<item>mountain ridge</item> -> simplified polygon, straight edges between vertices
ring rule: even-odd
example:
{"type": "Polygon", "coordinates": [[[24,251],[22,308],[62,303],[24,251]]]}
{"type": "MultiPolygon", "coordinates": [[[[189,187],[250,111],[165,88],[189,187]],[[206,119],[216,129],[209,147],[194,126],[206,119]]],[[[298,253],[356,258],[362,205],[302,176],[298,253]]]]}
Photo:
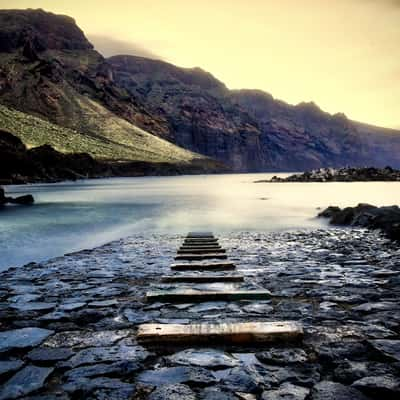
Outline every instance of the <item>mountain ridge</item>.
{"type": "Polygon", "coordinates": [[[332,115],[323,111],[313,102],[290,105],[261,90],[230,90],[210,73],[200,68],[181,68],[164,61],[129,55],[121,55],[105,58],[96,51],[72,18],[49,13],[42,10],[0,10],[0,104],[43,119],[86,136],[92,140],[100,140],[106,143],[114,142],[122,146],[133,146],[148,138],[140,156],[140,145],[134,160],[186,163],[201,159],[206,163],[215,160],[238,172],[312,169],[321,167],[362,166],[400,166],[400,134],[349,120],[344,114],[339,113],[332,115]],[[151,152],[159,153],[159,160],[149,159],[151,152]],[[177,155],[173,161],[170,157],[171,152],[177,155]]]}

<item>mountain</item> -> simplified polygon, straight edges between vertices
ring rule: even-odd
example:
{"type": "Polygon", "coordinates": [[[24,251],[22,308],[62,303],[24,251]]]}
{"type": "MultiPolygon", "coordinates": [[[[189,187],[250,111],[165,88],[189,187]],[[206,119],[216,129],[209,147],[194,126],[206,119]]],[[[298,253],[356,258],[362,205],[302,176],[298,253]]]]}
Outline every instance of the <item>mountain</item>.
{"type": "Polygon", "coordinates": [[[254,90],[231,90],[209,73],[199,68],[181,68],[162,61],[133,56],[114,56],[106,59],[96,51],[72,18],[39,10],[0,10],[0,128],[18,136],[28,147],[49,144],[56,150],[65,153],[84,152],[103,162],[135,162],[150,163],[153,172],[154,164],[176,166],[166,170],[198,172],[226,171],[225,165],[233,171],[300,170],[330,166],[387,166],[400,167],[400,132],[371,126],[352,121],[342,114],[330,115],[311,102],[293,106],[275,99],[265,92],[254,90]]]}
{"type": "Polygon", "coordinates": [[[201,166],[199,172],[221,170],[221,165],[203,156],[181,148],[161,138],[169,131],[165,121],[152,114],[124,89],[114,84],[112,68],[101,55],[96,52],[72,18],[39,10],[0,10],[0,104],[0,127],[18,136],[29,146],[51,145],[57,150],[68,153],[85,151],[100,160],[137,161],[156,163],[169,163],[187,167],[193,171],[192,165],[201,166]]]}
{"type": "Polygon", "coordinates": [[[113,68],[114,81],[120,86],[126,88],[132,96],[138,97],[151,113],[168,122],[169,134],[162,136],[182,147],[210,156],[227,164],[237,171],[298,170],[331,166],[364,165],[384,166],[388,164],[400,167],[400,132],[392,130],[374,127],[352,121],[342,114],[329,115],[313,103],[303,103],[293,106],[273,98],[270,94],[256,90],[228,90],[225,85],[206,72],[198,68],[188,69],[180,68],[165,62],[133,56],[115,56],[108,59],[113,68]]]}

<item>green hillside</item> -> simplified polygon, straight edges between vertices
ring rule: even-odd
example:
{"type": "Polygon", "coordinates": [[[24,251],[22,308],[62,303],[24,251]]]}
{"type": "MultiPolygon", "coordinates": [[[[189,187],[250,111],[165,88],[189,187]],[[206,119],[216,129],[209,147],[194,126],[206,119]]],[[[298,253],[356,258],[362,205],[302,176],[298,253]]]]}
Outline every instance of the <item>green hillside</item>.
{"type": "Polygon", "coordinates": [[[178,147],[164,140],[154,136],[118,117],[97,103],[81,96],[80,102],[87,122],[91,124],[91,131],[97,131],[97,136],[82,134],[75,130],[59,126],[34,116],[0,105],[0,128],[9,131],[20,138],[27,147],[36,147],[45,144],[49,144],[57,150],[64,153],[70,153],[85,152],[100,160],[161,162],[176,163],[185,163],[197,159],[204,159],[204,157],[178,147]]]}

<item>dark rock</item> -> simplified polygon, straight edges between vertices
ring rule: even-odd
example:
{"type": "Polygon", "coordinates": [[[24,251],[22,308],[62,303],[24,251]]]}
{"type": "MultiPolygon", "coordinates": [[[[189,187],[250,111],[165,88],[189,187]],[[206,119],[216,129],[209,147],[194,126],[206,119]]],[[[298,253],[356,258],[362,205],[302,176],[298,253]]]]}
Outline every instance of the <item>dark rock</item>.
{"type": "Polygon", "coordinates": [[[400,378],[392,375],[383,375],[379,376],[368,376],[358,380],[351,385],[365,394],[374,398],[397,399],[400,397],[400,378]]]}
{"type": "Polygon", "coordinates": [[[37,311],[49,311],[55,308],[56,307],[56,303],[36,302],[30,302],[26,303],[16,303],[11,305],[12,308],[15,308],[22,312],[37,311]]]}
{"type": "Polygon", "coordinates": [[[310,392],[310,389],[303,387],[294,385],[290,383],[284,383],[276,390],[271,390],[263,392],[261,399],[264,400],[303,400],[307,397],[310,392]]]}
{"type": "Polygon", "coordinates": [[[75,368],[65,373],[64,377],[70,382],[74,381],[78,381],[82,378],[93,378],[102,376],[115,377],[119,377],[130,376],[140,368],[140,363],[135,361],[121,361],[109,364],[95,363],[97,364],[75,368]]]}
{"type": "Polygon", "coordinates": [[[169,368],[163,368],[152,370],[147,370],[141,373],[137,377],[137,381],[150,386],[156,386],[181,383],[185,383],[191,386],[206,386],[217,382],[216,378],[207,370],[203,368],[185,367],[173,367],[169,368]]]}
{"type": "Polygon", "coordinates": [[[342,209],[338,209],[332,206],[320,213],[319,216],[328,216],[330,219],[330,223],[334,225],[346,225],[359,226],[372,229],[381,229],[391,240],[400,240],[400,209],[398,206],[382,207],[377,207],[367,204],[359,204],[355,207],[349,207],[342,209]]]}
{"type": "Polygon", "coordinates": [[[26,395],[43,387],[48,376],[52,373],[53,369],[51,368],[44,368],[33,366],[27,366],[18,372],[10,379],[4,384],[0,392],[0,400],[13,399],[26,395]]]}
{"type": "Polygon", "coordinates": [[[69,348],[57,348],[39,347],[41,348],[36,348],[29,352],[27,356],[31,361],[37,362],[48,363],[46,362],[52,363],[58,361],[66,360],[71,357],[75,353],[69,348]]]}
{"type": "Polygon", "coordinates": [[[210,349],[189,349],[180,352],[168,357],[168,360],[175,364],[196,366],[209,368],[212,369],[218,369],[231,368],[235,366],[239,365],[240,361],[233,357],[228,355],[222,351],[218,350],[210,349]]]}
{"type": "Polygon", "coordinates": [[[342,384],[329,381],[321,381],[320,383],[316,384],[313,388],[311,392],[311,400],[369,400],[366,396],[359,391],[354,388],[342,385],[342,384]]]}
{"type": "Polygon", "coordinates": [[[368,343],[385,359],[391,359],[389,360],[400,362],[400,340],[379,339],[375,340],[370,340],[368,343]]]}
{"type": "Polygon", "coordinates": [[[32,195],[24,195],[14,198],[9,198],[9,203],[15,204],[26,205],[30,205],[34,203],[34,199],[32,195]]]}
{"type": "Polygon", "coordinates": [[[0,379],[1,379],[5,376],[20,369],[24,364],[21,360],[12,360],[8,361],[0,361],[0,379]]]}
{"type": "Polygon", "coordinates": [[[196,400],[196,396],[194,392],[187,386],[182,384],[172,384],[168,385],[163,385],[158,387],[149,395],[148,400],[196,400]]]}
{"type": "Polygon", "coordinates": [[[339,362],[339,364],[334,371],[334,375],[337,381],[346,384],[350,384],[359,379],[368,375],[369,371],[367,362],[360,362],[354,361],[344,360],[339,362]]]}
{"type": "Polygon", "coordinates": [[[257,353],[256,356],[259,360],[265,363],[273,365],[285,365],[293,363],[302,363],[307,362],[307,356],[306,352],[302,349],[296,349],[272,348],[272,349],[261,353],[257,353]]]}
{"type": "Polygon", "coordinates": [[[69,382],[63,385],[63,389],[70,394],[76,397],[84,399],[92,399],[105,400],[109,399],[118,400],[130,400],[135,393],[136,390],[134,385],[112,378],[103,377],[101,378],[89,379],[83,378],[77,381],[69,382]]]}
{"type": "Polygon", "coordinates": [[[236,367],[231,369],[227,375],[227,376],[222,379],[223,386],[228,389],[234,391],[250,393],[255,393],[261,391],[262,380],[256,371],[250,368],[236,367]]]}
{"type": "Polygon", "coordinates": [[[46,329],[36,328],[21,328],[23,329],[9,330],[11,331],[0,332],[0,353],[8,352],[14,350],[24,349],[36,346],[40,344],[47,338],[55,332],[46,329]]]}
{"type": "Polygon", "coordinates": [[[78,352],[69,360],[59,364],[60,367],[65,368],[74,368],[85,365],[104,362],[130,361],[139,362],[143,361],[148,357],[149,353],[141,346],[122,346],[102,347],[97,347],[85,349],[78,352]]]}
{"type": "Polygon", "coordinates": [[[232,393],[228,392],[216,387],[208,387],[210,388],[206,388],[201,392],[200,397],[201,400],[237,400],[238,398],[237,396],[232,393]]]}

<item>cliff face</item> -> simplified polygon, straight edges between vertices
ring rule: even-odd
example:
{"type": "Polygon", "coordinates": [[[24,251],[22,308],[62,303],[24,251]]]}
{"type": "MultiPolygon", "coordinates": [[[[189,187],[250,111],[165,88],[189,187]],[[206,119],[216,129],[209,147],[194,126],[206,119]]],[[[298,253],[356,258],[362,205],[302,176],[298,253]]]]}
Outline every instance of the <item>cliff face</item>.
{"type": "Polygon", "coordinates": [[[260,133],[255,120],[233,104],[229,97],[229,92],[223,83],[217,80],[210,74],[198,68],[190,69],[179,68],[175,66],[164,62],[131,56],[115,56],[107,60],[112,65],[115,82],[129,91],[131,95],[139,99],[149,109],[151,113],[168,122],[169,132],[166,138],[180,146],[200,153],[227,163],[235,170],[258,170],[262,164],[260,133]]]}
{"type": "MultiPolygon", "coordinates": [[[[115,160],[121,154],[130,154],[124,161],[181,162],[202,159],[207,163],[209,159],[186,150],[193,151],[220,161],[236,171],[299,170],[331,166],[362,165],[400,167],[400,132],[381,129],[350,121],[343,115],[332,115],[323,112],[314,104],[308,103],[292,106],[275,99],[267,93],[251,90],[231,91],[209,73],[199,68],[190,69],[180,68],[165,62],[132,56],[116,56],[106,60],[95,50],[72,18],[48,13],[41,10],[0,10],[0,104],[75,131],[86,137],[77,145],[96,142],[96,152],[85,151],[97,158],[99,153],[115,160]],[[110,155],[116,145],[119,152],[110,155]]],[[[9,129],[10,124],[0,120],[0,128],[9,129]]]]}
{"type": "Polygon", "coordinates": [[[296,106],[292,106],[274,98],[265,92],[254,90],[229,91],[223,84],[209,74],[199,69],[183,69],[164,62],[131,56],[114,56],[108,60],[113,68],[115,82],[126,89],[156,114],[168,122],[170,132],[166,138],[183,147],[193,150],[225,162],[237,171],[294,170],[301,170],[328,166],[367,165],[383,166],[389,163],[395,166],[400,166],[400,132],[371,127],[367,130],[360,124],[349,120],[342,114],[331,115],[322,111],[314,103],[302,103],[296,106]]]}
{"type": "Polygon", "coordinates": [[[160,138],[169,132],[168,124],[161,117],[152,114],[134,97],[113,82],[113,69],[102,56],[96,52],[72,18],[48,13],[41,10],[0,10],[0,108],[0,128],[9,130],[20,137],[26,137],[29,131],[30,143],[35,145],[50,144],[65,152],[72,150],[79,152],[84,148],[86,152],[97,158],[109,160],[183,164],[202,159],[205,165],[209,161],[206,157],[192,153],[160,138]],[[49,126],[44,133],[38,129],[43,126],[45,120],[58,126],[49,126]],[[33,120],[29,115],[39,117],[41,120],[33,120]],[[38,121],[36,133],[32,124],[38,121]],[[14,122],[10,115],[16,116],[18,120],[14,122]],[[49,138],[48,142],[43,143],[43,137],[49,138]],[[91,149],[89,143],[97,143],[91,149]],[[65,137],[70,131],[70,139],[65,137]],[[69,128],[68,131],[57,127],[69,128]]]}

